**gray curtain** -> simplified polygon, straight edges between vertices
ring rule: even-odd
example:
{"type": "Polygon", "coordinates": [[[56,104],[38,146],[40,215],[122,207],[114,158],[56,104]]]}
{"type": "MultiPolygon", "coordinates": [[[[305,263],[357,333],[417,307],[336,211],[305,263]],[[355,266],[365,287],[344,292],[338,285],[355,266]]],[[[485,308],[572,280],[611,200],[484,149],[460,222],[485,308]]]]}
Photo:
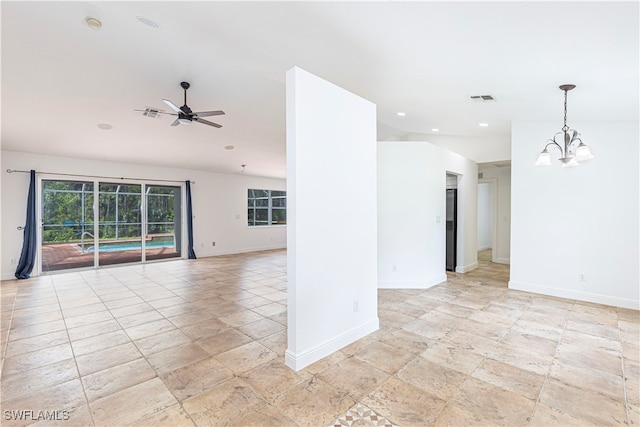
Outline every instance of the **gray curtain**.
{"type": "Polygon", "coordinates": [[[192,203],[190,183],[190,180],[186,180],[186,205],[187,223],[188,255],[188,259],[195,259],[197,258],[193,248],[193,224],[192,203]]]}
{"type": "Polygon", "coordinates": [[[28,194],[27,204],[26,221],[24,229],[23,246],[17,269],[14,276],[19,279],[25,279],[29,278],[35,264],[37,246],[36,229],[36,187],[36,174],[35,170],[30,170],[30,182],[28,194]]]}

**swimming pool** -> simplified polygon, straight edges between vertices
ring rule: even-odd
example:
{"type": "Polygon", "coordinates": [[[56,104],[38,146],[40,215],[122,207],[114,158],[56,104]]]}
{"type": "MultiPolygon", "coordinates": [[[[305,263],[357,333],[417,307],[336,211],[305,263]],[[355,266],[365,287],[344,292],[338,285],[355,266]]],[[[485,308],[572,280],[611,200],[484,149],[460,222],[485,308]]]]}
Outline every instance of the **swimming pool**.
{"type": "MultiPolygon", "coordinates": [[[[141,251],[141,242],[137,242],[117,242],[103,243],[99,244],[99,252],[113,252],[134,250],[141,251]]],[[[151,240],[145,244],[145,249],[166,248],[173,248],[174,246],[173,240],[151,240]]],[[[94,246],[85,244],[84,249],[84,253],[94,253],[94,246]]]]}

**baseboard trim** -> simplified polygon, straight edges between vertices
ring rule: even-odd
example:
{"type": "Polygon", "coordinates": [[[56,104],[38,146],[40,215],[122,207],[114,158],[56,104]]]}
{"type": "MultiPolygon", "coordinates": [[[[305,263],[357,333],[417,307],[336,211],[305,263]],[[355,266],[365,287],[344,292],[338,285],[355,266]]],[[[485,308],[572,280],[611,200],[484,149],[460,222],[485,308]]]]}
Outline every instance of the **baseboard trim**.
{"type": "MultiPolygon", "coordinates": [[[[0,280],[5,281],[13,280],[17,280],[14,272],[9,272],[11,273],[2,273],[0,277],[0,280]]],[[[32,275],[32,277],[35,277],[35,275],[32,275]]]]}
{"type": "Polygon", "coordinates": [[[481,246],[483,247],[479,247],[478,246],[477,251],[483,251],[488,249],[492,249],[492,247],[490,246],[481,246]]]}
{"type": "Polygon", "coordinates": [[[255,247],[247,248],[243,248],[228,250],[219,250],[202,252],[198,252],[196,247],[196,256],[199,258],[203,258],[216,256],[223,255],[231,255],[235,254],[255,252],[271,250],[282,249],[286,249],[288,245],[284,244],[280,244],[278,245],[274,245],[255,247]]]}
{"type": "Polygon", "coordinates": [[[378,289],[428,289],[438,284],[445,282],[447,279],[446,273],[442,273],[441,275],[435,276],[426,280],[378,280],[378,289]]]}
{"type": "Polygon", "coordinates": [[[495,263],[506,264],[510,264],[510,259],[508,258],[496,258],[495,263]]]}
{"type": "Polygon", "coordinates": [[[331,354],[369,334],[379,329],[379,320],[377,316],[375,318],[338,336],[323,343],[311,349],[297,354],[288,348],[285,353],[285,364],[295,371],[297,371],[331,354]]]}
{"type": "Polygon", "coordinates": [[[586,302],[601,304],[629,309],[640,310],[640,301],[603,295],[564,289],[554,288],[515,281],[509,281],[509,289],[522,291],[551,296],[586,302]]]}
{"type": "Polygon", "coordinates": [[[478,262],[474,262],[476,263],[469,264],[465,266],[457,266],[455,270],[456,273],[466,273],[475,269],[478,268],[478,262]]]}

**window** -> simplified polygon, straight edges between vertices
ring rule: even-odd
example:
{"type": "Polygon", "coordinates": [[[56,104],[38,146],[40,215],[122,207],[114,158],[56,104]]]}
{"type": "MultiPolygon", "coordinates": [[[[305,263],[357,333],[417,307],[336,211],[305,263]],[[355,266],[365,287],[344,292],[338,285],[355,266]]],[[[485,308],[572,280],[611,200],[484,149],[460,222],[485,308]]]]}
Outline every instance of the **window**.
{"type": "Polygon", "coordinates": [[[286,191],[248,189],[248,226],[281,225],[286,224],[286,191]]]}

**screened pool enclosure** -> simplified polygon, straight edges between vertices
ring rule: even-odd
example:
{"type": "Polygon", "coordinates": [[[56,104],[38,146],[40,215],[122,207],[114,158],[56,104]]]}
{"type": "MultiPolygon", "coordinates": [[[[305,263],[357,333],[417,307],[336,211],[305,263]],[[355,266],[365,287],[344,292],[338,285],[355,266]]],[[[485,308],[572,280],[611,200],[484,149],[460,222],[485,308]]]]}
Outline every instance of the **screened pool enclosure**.
{"type": "Polygon", "coordinates": [[[46,272],[73,268],[92,267],[178,257],[182,257],[182,189],[178,186],[87,181],[47,180],[41,182],[41,226],[41,271],[46,272]]]}

